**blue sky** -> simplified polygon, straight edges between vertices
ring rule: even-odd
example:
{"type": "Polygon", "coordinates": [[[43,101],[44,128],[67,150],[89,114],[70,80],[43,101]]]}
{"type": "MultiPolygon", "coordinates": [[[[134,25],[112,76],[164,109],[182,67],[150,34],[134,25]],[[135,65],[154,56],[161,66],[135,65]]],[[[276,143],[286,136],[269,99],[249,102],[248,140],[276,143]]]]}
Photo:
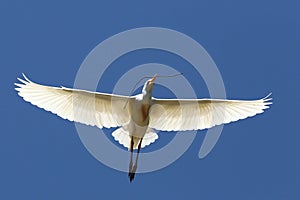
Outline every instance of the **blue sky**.
{"type": "MultiPolygon", "coordinates": [[[[1,77],[0,82],[2,102],[0,153],[1,158],[0,173],[0,199],[93,199],[120,198],[143,199],[165,198],[172,199],[192,198],[205,199],[299,199],[299,170],[300,166],[299,153],[300,140],[298,133],[300,95],[298,90],[300,73],[299,67],[300,37],[300,4],[296,1],[255,1],[244,2],[235,0],[225,1],[150,1],[146,2],[136,1],[125,2],[109,1],[105,2],[95,1],[40,1],[2,0],[0,4],[0,54],[1,77]],[[30,105],[17,96],[13,84],[23,71],[36,82],[58,86],[62,85],[72,87],[77,71],[87,54],[100,42],[117,33],[133,28],[147,26],[165,27],[179,31],[193,38],[203,46],[215,61],[223,78],[228,98],[259,98],[273,91],[274,105],[262,115],[225,126],[220,139],[210,155],[202,160],[198,159],[198,152],[206,131],[199,131],[192,145],[183,156],[170,166],[152,173],[138,174],[135,181],[130,185],[126,173],[116,171],[107,167],[92,157],[81,143],[73,123],[63,120],[56,116],[30,105]]],[[[198,97],[208,97],[207,89],[201,78],[188,71],[182,60],[165,52],[150,50],[130,53],[115,61],[107,72],[107,81],[98,87],[99,91],[110,92],[116,80],[114,70],[122,66],[127,69],[139,64],[151,62],[163,63],[186,72],[192,83],[196,85],[198,97]]],[[[157,149],[169,141],[172,135],[162,134],[156,145],[157,149]]],[[[168,94],[159,89],[153,93],[161,97],[168,94]]]]}

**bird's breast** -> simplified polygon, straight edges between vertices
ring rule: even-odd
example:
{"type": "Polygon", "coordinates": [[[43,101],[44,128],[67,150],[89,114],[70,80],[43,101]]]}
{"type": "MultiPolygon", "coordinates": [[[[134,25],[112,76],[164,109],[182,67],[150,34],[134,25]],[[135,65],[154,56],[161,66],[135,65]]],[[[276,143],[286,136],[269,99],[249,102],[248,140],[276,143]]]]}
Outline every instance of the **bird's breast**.
{"type": "Polygon", "coordinates": [[[149,108],[150,108],[149,104],[142,104],[141,109],[142,120],[145,121],[148,119],[149,115],[149,108]]]}
{"type": "Polygon", "coordinates": [[[137,124],[141,126],[147,126],[149,123],[149,114],[150,104],[145,103],[143,102],[137,101],[133,103],[130,106],[131,117],[133,121],[137,124]]]}

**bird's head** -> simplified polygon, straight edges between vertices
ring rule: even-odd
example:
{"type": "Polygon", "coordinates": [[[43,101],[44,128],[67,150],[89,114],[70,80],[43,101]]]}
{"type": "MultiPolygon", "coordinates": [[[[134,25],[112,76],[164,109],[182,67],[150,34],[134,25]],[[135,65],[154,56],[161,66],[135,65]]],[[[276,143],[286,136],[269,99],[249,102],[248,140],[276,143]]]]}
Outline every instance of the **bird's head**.
{"type": "Polygon", "coordinates": [[[152,78],[146,81],[143,88],[143,93],[151,94],[152,93],[153,85],[154,87],[154,82],[157,76],[157,74],[155,74],[152,78]]]}

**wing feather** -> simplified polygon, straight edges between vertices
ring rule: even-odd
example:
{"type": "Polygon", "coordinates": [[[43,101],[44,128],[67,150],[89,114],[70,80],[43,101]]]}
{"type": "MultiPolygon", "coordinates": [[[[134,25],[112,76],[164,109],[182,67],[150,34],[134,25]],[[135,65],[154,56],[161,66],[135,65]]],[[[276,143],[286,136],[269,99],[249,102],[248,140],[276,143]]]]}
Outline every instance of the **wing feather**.
{"type": "Polygon", "coordinates": [[[150,122],[149,127],[159,130],[166,131],[202,130],[203,129],[210,128],[217,125],[224,124],[247,118],[263,112],[265,109],[269,108],[272,98],[269,98],[271,94],[270,94],[264,98],[256,100],[230,100],[208,99],[157,99],[153,98],[150,113],[150,122]]]}
{"type": "Polygon", "coordinates": [[[101,128],[106,127],[106,128],[122,126],[128,122],[130,117],[128,109],[128,106],[124,108],[125,103],[133,99],[127,96],[115,95],[105,93],[91,92],[83,90],[72,89],[64,87],[54,87],[41,85],[30,81],[23,73],[24,79],[18,78],[21,83],[15,83],[18,93],[25,101],[58,115],[62,118],[101,128]]]}

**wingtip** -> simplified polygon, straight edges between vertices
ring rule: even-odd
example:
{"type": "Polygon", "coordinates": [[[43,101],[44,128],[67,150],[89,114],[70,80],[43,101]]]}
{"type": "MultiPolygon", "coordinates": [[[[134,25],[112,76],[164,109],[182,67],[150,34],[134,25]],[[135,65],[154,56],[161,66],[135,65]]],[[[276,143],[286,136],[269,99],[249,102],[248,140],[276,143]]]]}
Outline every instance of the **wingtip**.
{"type": "Polygon", "coordinates": [[[23,78],[28,82],[31,82],[27,76],[23,73],[22,74],[23,78]]]}
{"type": "Polygon", "coordinates": [[[17,78],[18,81],[24,84],[25,84],[29,83],[27,81],[20,78],[17,78]]]}
{"type": "Polygon", "coordinates": [[[267,96],[262,99],[264,103],[265,107],[266,105],[268,109],[269,108],[268,104],[269,105],[273,104],[272,100],[274,99],[269,97],[273,94],[272,93],[271,91],[267,96]]]}
{"type": "Polygon", "coordinates": [[[22,91],[21,90],[21,88],[17,87],[13,88],[18,92],[22,91]]]}
{"type": "Polygon", "coordinates": [[[264,100],[267,99],[271,99],[273,98],[269,98],[272,94],[272,93],[271,91],[268,95],[263,98],[264,100]]]}
{"type": "Polygon", "coordinates": [[[14,83],[14,85],[18,87],[22,87],[23,85],[19,83],[14,83]]]}

